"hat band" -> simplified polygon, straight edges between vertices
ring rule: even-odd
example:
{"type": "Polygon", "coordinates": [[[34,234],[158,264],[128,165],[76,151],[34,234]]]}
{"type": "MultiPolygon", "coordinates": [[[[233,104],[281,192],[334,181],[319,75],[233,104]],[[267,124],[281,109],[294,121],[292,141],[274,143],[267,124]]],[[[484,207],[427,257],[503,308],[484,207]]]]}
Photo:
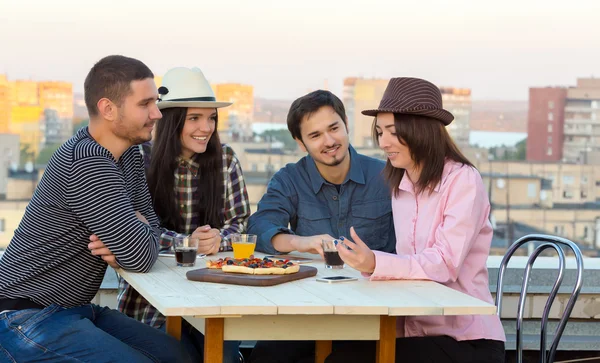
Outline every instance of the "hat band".
{"type": "Polygon", "coordinates": [[[174,102],[191,101],[202,101],[215,102],[217,98],[213,97],[193,97],[191,98],[183,98],[164,100],[160,99],[159,102],[162,101],[174,102]]]}

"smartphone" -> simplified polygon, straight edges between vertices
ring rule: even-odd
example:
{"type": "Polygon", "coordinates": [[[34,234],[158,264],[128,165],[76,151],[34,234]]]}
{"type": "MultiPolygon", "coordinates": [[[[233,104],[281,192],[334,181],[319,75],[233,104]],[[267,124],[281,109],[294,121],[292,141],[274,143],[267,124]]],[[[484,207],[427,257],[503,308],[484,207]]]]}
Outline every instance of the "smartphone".
{"type": "Polygon", "coordinates": [[[341,276],[326,276],[328,277],[323,277],[317,278],[317,281],[322,282],[332,283],[341,282],[356,281],[359,279],[355,277],[341,276]]]}

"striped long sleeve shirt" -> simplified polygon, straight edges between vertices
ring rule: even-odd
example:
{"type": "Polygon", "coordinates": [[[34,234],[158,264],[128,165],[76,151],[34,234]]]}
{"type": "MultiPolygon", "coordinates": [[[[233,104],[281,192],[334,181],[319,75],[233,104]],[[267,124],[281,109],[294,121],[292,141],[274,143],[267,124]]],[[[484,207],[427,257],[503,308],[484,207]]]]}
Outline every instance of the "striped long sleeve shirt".
{"type": "Polygon", "coordinates": [[[144,165],[138,146],[131,147],[117,160],[91,137],[86,127],[59,148],[50,161],[7,250],[0,261],[0,298],[25,298],[45,306],[55,303],[65,307],[71,307],[89,303],[97,292],[103,279],[107,264],[98,256],[93,256],[88,248],[90,234],[96,234],[116,257],[116,261],[123,269],[139,272],[147,272],[157,260],[161,232],[158,219],[153,209],[144,173],[144,165]],[[135,215],[136,210],[147,219],[149,224],[142,223],[135,215]]]}

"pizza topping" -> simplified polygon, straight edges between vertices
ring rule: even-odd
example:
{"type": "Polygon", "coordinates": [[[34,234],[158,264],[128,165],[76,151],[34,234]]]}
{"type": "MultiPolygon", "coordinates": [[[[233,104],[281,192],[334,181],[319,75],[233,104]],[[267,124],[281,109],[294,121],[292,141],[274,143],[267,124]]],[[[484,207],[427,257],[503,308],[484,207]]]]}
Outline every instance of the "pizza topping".
{"type": "MultiPolygon", "coordinates": [[[[261,270],[260,274],[282,274],[289,269],[291,272],[285,272],[285,274],[297,272],[299,268],[298,265],[286,259],[287,260],[280,259],[278,260],[266,258],[254,258],[254,256],[250,256],[250,258],[240,259],[235,259],[230,257],[220,258],[216,260],[207,260],[207,268],[218,269],[228,272],[237,272],[253,274],[256,273],[252,271],[261,270]],[[242,268],[242,270],[234,270],[238,268],[242,268]],[[288,268],[293,267],[292,270],[288,268]]],[[[256,272],[257,275],[260,272],[256,272]]]]}

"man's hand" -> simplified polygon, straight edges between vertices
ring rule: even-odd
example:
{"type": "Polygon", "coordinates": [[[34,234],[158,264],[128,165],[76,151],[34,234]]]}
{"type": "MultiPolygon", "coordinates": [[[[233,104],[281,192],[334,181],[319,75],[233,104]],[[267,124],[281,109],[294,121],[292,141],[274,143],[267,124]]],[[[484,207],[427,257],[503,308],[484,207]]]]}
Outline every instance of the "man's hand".
{"type": "Polygon", "coordinates": [[[322,240],[325,239],[332,240],[335,238],[327,234],[321,234],[323,235],[309,236],[304,237],[298,236],[294,236],[291,240],[291,244],[294,249],[299,252],[306,252],[316,254],[323,256],[322,240]]]}
{"type": "Polygon", "coordinates": [[[99,256],[109,265],[114,268],[121,268],[116,262],[116,258],[114,255],[104,244],[96,235],[91,235],[90,240],[91,242],[87,245],[93,255],[99,256]]]}
{"type": "Polygon", "coordinates": [[[215,254],[219,251],[221,239],[220,232],[218,229],[212,228],[208,224],[197,228],[189,238],[197,240],[198,252],[200,254],[215,254]]]}
{"type": "Polygon", "coordinates": [[[149,225],[148,221],[147,220],[140,212],[136,211],[135,212],[136,216],[139,220],[148,225],[149,225]]]}

